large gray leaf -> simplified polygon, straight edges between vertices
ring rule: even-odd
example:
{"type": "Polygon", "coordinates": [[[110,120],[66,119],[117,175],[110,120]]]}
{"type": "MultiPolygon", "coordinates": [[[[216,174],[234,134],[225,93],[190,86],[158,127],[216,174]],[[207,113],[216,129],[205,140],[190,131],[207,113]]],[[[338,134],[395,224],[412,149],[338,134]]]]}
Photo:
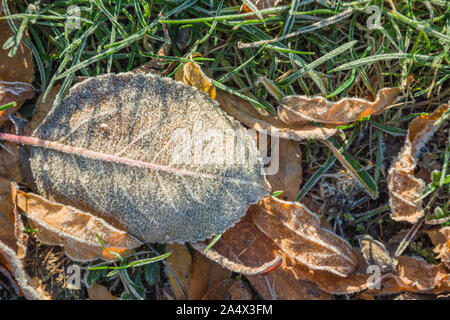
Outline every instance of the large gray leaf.
{"type": "Polygon", "coordinates": [[[39,192],[48,198],[99,214],[109,221],[114,222],[142,240],[152,242],[194,242],[222,232],[236,223],[245,213],[249,205],[255,203],[268,193],[268,185],[261,171],[262,165],[253,139],[240,124],[228,116],[207,95],[181,83],[154,75],[125,73],[115,75],[111,74],[89,79],[73,87],[68,95],[59,106],[53,109],[31,136],[47,141],[44,147],[31,147],[30,160],[33,177],[39,192]]]}

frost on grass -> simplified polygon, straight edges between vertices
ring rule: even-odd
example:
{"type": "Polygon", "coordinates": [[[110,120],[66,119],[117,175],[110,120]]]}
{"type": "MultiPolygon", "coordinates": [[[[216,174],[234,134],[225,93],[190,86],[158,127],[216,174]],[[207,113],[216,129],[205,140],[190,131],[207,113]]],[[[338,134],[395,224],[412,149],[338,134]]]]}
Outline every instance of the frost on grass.
{"type": "Polygon", "coordinates": [[[46,198],[98,214],[142,240],[152,242],[186,242],[202,240],[224,231],[236,223],[245,213],[249,205],[257,202],[268,193],[268,185],[261,171],[261,162],[254,142],[241,125],[229,117],[205,94],[193,88],[171,80],[152,75],[124,73],[115,75],[107,75],[89,79],[75,86],[61,104],[52,110],[41,125],[33,132],[32,137],[57,143],[55,149],[65,146],[63,151],[42,147],[31,147],[31,170],[39,192],[46,198]]]}

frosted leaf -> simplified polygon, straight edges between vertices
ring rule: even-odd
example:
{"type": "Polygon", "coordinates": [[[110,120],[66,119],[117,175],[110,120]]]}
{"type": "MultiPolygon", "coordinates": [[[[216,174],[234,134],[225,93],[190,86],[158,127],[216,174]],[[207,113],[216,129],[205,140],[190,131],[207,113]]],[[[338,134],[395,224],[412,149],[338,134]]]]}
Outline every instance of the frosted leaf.
{"type": "Polygon", "coordinates": [[[344,98],[336,102],[332,102],[323,97],[319,96],[310,97],[298,95],[290,96],[284,98],[279,109],[279,117],[287,123],[304,124],[310,123],[311,121],[328,125],[335,126],[353,122],[366,116],[379,114],[384,111],[387,107],[391,106],[395,99],[401,91],[397,88],[382,88],[377,95],[375,101],[371,102],[364,99],[356,98],[344,98]]]}
{"type": "Polygon", "coordinates": [[[172,80],[149,74],[124,73],[115,75],[111,74],[89,79],[74,86],[60,105],[52,110],[43,122],[31,135],[38,146],[31,147],[31,168],[38,191],[47,198],[98,214],[142,240],[150,242],[189,242],[201,240],[222,232],[235,224],[245,213],[249,205],[257,202],[268,193],[268,185],[261,171],[262,165],[253,139],[240,124],[228,116],[205,94],[194,88],[172,80]]]}
{"type": "Polygon", "coordinates": [[[397,221],[406,221],[412,223],[416,223],[424,214],[423,208],[421,202],[415,202],[424,191],[426,186],[425,182],[414,175],[414,171],[417,165],[419,154],[421,149],[433,135],[438,127],[434,125],[443,113],[448,109],[448,105],[442,105],[432,114],[428,116],[420,116],[411,121],[404,145],[388,172],[388,183],[391,211],[390,217],[397,221]]]}

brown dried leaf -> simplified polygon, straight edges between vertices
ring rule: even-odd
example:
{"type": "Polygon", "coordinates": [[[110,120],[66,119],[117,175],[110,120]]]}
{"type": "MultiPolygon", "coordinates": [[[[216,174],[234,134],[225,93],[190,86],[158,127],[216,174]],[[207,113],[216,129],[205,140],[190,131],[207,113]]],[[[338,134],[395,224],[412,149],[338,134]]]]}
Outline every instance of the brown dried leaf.
{"type": "MultiPolygon", "coordinates": [[[[247,214],[240,222],[223,234],[221,238],[210,250],[214,249],[228,259],[233,261],[237,264],[244,265],[248,268],[258,268],[266,262],[276,260],[279,255],[279,249],[274,242],[258,229],[247,214]]],[[[264,275],[258,275],[246,276],[257,292],[266,300],[274,299],[313,300],[325,300],[333,298],[318,288],[317,286],[310,282],[297,279],[292,271],[286,268],[284,262],[281,267],[264,275]]],[[[240,272],[240,269],[234,269],[235,272],[240,272]]]]}
{"type": "Polygon", "coordinates": [[[302,154],[300,146],[297,142],[284,139],[278,139],[276,143],[278,143],[278,159],[277,159],[279,167],[277,173],[274,175],[267,175],[267,179],[271,186],[273,191],[277,191],[282,190],[283,192],[279,197],[285,200],[294,201],[299,192],[302,179],[302,154]]]}
{"type": "Polygon", "coordinates": [[[175,275],[175,276],[167,269],[167,273],[175,296],[177,300],[183,300],[187,299],[186,295],[189,284],[190,279],[192,272],[192,258],[190,253],[186,246],[176,243],[172,244],[166,244],[166,252],[172,253],[166,259],[167,264],[169,265],[175,275]],[[180,283],[183,288],[182,290],[180,287],[180,283]]]}
{"type": "Polygon", "coordinates": [[[11,273],[13,277],[17,282],[19,286],[21,291],[26,299],[33,300],[47,300],[52,298],[45,291],[42,287],[38,279],[31,279],[27,274],[22,260],[18,258],[16,252],[6,245],[0,240],[0,262],[5,261],[9,267],[11,273]]]}
{"type": "MultiPolygon", "coordinates": [[[[0,111],[0,126],[2,126],[7,119],[9,115],[15,113],[22,105],[24,101],[34,96],[34,91],[31,85],[34,75],[33,59],[31,50],[26,46],[22,42],[19,46],[16,53],[13,57],[8,57],[8,50],[3,50],[0,46],[0,106],[14,101],[16,102],[16,106],[0,111]]],[[[10,29],[7,20],[0,20],[0,44],[3,45],[4,43],[13,33],[10,29]]],[[[1,12],[0,16],[4,16],[1,12]]]]}
{"type": "Polygon", "coordinates": [[[304,124],[308,124],[312,122],[321,123],[331,126],[336,126],[354,122],[366,116],[379,114],[392,104],[401,91],[397,88],[384,88],[378,91],[376,99],[372,102],[358,98],[344,98],[336,102],[329,102],[326,98],[318,96],[311,97],[301,96],[291,96],[285,97],[281,103],[279,110],[279,118],[288,123],[294,123],[299,125],[304,124]]]}
{"type": "Polygon", "coordinates": [[[449,270],[450,268],[450,227],[448,226],[438,229],[425,231],[434,245],[435,245],[434,252],[439,255],[436,257],[440,259],[446,265],[449,270]]]}
{"type": "Polygon", "coordinates": [[[108,288],[97,283],[94,283],[92,286],[87,288],[88,294],[90,300],[118,300],[119,298],[112,295],[108,288]]]}
{"type": "MultiPolygon", "coordinates": [[[[193,88],[168,79],[149,74],[124,73],[115,75],[111,74],[92,78],[74,86],[63,101],[33,133],[32,138],[20,137],[21,142],[31,144],[31,168],[38,191],[47,198],[97,214],[119,225],[133,235],[149,242],[174,242],[198,241],[222,232],[237,222],[245,213],[249,205],[256,202],[268,192],[268,183],[261,174],[262,163],[252,138],[240,124],[230,118],[206,95],[193,88]],[[225,154],[217,153],[211,141],[221,141],[210,135],[213,130],[234,143],[233,151],[225,154]],[[201,153],[196,152],[199,144],[201,153]]],[[[225,142],[217,148],[224,148],[225,142]]]]}
{"type": "Polygon", "coordinates": [[[74,260],[81,261],[87,261],[101,258],[109,260],[116,260],[116,257],[108,251],[115,252],[123,256],[127,255],[135,248],[142,244],[133,237],[125,232],[117,229],[107,223],[103,220],[89,213],[81,211],[75,208],[52,202],[40,196],[17,190],[16,202],[19,209],[32,223],[37,229],[36,235],[41,242],[50,245],[63,245],[67,256],[74,260]],[[100,237],[108,250],[103,249],[96,236],[100,237]]]}
{"type": "Polygon", "coordinates": [[[388,172],[388,183],[391,211],[390,217],[397,221],[406,221],[412,223],[416,223],[424,214],[421,202],[414,202],[423,192],[425,188],[425,182],[414,175],[414,170],[416,167],[420,150],[424,145],[432,136],[437,129],[434,125],[435,121],[448,109],[448,105],[442,105],[432,114],[428,116],[419,116],[410,123],[405,144],[394,162],[388,172]]]}
{"type": "Polygon", "coordinates": [[[320,289],[333,294],[342,294],[357,293],[363,290],[370,288],[373,283],[371,279],[372,274],[366,274],[366,268],[367,266],[362,255],[357,255],[357,251],[353,252],[358,259],[358,270],[356,270],[351,274],[345,277],[342,277],[326,271],[312,270],[306,266],[289,257],[285,258],[286,268],[292,271],[296,278],[304,280],[308,280],[316,284],[320,289]]]}
{"type": "Polygon", "coordinates": [[[212,99],[216,99],[216,89],[212,84],[210,80],[206,75],[196,63],[189,62],[182,65],[184,66],[178,70],[175,75],[175,79],[184,83],[191,86],[195,87],[200,90],[207,93],[212,99]]]}
{"type": "Polygon", "coordinates": [[[443,263],[436,265],[430,264],[420,259],[404,256],[400,256],[398,259],[397,272],[390,277],[384,284],[381,293],[391,293],[405,291],[427,293],[432,293],[436,294],[450,291],[450,282],[448,270],[443,263]]]}
{"type": "Polygon", "coordinates": [[[224,268],[218,264],[207,258],[197,250],[194,250],[192,254],[192,269],[191,274],[189,280],[189,285],[186,292],[189,300],[199,300],[210,290],[212,286],[221,281],[228,279],[230,275],[230,271],[224,268]]]}
{"type": "Polygon", "coordinates": [[[25,238],[23,231],[23,225],[17,213],[13,200],[15,192],[10,181],[0,177],[0,272],[6,275],[6,277],[12,280],[13,287],[16,282],[20,290],[19,294],[23,294],[28,299],[50,299],[49,295],[41,287],[39,282],[34,281],[27,275],[22,259],[26,253],[26,248],[24,244],[25,238]],[[5,268],[1,268],[2,264],[5,268]]]}
{"type": "Polygon", "coordinates": [[[330,231],[320,226],[320,220],[318,216],[312,212],[305,206],[300,203],[283,201],[273,197],[265,197],[256,205],[250,207],[249,212],[254,222],[262,232],[263,232],[270,238],[288,255],[313,270],[321,270],[330,272],[344,277],[355,269],[357,260],[353,254],[351,247],[346,241],[330,231]]]}
{"type": "Polygon", "coordinates": [[[268,134],[278,134],[280,138],[299,141],[312,138],[325,139],[333,135],[338,131],[334,128],[321,127],[310,125],[298,125],[284,122],[276,115],[262,114],[248,102],[242,99],[218,89],[216,99],[222,109],[228,114],[249,128],[261,132],[268,134]]]}

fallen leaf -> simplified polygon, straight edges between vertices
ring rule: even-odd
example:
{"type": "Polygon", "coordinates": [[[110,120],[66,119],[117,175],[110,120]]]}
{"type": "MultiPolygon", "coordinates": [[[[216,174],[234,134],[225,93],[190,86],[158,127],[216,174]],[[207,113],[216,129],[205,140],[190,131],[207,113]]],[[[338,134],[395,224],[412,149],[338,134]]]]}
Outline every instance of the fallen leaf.
{"type": "Polygon", "coordinates": [[[321,270],[330,272],[344,277],[353,271],[356,267],[357,260],[353,254],[351,246],[346,241],[327,229],[321,227],[319,217],[305,206],[300,203],[283,201],[273,197],[265,197],[256,205],[250,206],[249,213],[257,227],[276,243],[286,254],[313,270],[321,270]]]}
{"type": "Polygon", "coordinates": [[[7,179],[0,177],[0,240],[14,251],[20,260],[26,256],[26,236],[24,232],[24,227],[21,219],[20,218],[15,204],[16,188],[14,183],[7,179]]]}
{"type": "Polygon", "coordinates": [[[252,300],[252,295],[250,291],[245,286],[242,282],[232,279],[227,279],[221,281],[217,283],[203,296],[202,300],[252,300]]]}
{"type": "Polygon", "coordinates": [[[314,138],[319,139],[325,139],[333,135],[337,132],[337,128],[330,128],[311,125],[300,125],[283,122],[277,115],[260,113],[252,104],[242,99],[221,90],[217,90],[216,99],[222,109],[228,114],[249,128],[264,134],[277,135],[281,138],[298,141],[314,138]]]}
{"type": "Polygon", "coordinates": [[[449,226],[443,227],[439,229],[427,230],[426,233],[429,237],[435,247],[433,251],[437,254],[437,258],[442,260],[441,261],[448,267],[446,268],[450,269],[450,228],[449,226]]]}
{"type": "MultiPolygon", "coordinates": [[[[22,105],[24,101],[33,97],[34,95],[34,90],[31,85],[34,75],[34,71],[32,53],[30,49],[22,43],[18,47],[16,54],[12,57],[8,57],[8,50],[5,50],[0,47],[0,107],[11,102],[16,102],[16,105],[4,110],[0,110],[0,128],[8,118],[9,115],[15,113],[22,105]]],[[[7,20],[0,20],[0,44],[3,45],[8,38],[13,35],[13,32],[11,31],[7,20]]],[[[4,16],[1,12],[0,16],[4,16]]]]}
{"type": "Polygon", "coordinates": [[[206,75],[196,63],[189,62],[184,64],[183,64],[182,68],[178,69],[175,75],[175,79],[178,81],[181,81],[187,85],[193,86],[202,91],[207,93],[212,99],[216,99],[216,89],[212,84],[210,80],[206,75]]]}
{"type": "Polygon", "coordinates": [[[87,288],[88,294],[90,300],[119,300],[119,298],[112,295],[108,288],[97,283],[94,283],[92,286],[87,288]]]}
{"type": "Polygon", "coordinates": [[[271,186],[273,191],[278,191],[282,190],[283,192],[279,197],[285,200],[294,201],[299,192],[302,179],[302,154],[300,146],[297,142],[284,139],[277,139],[276,144],[277,142],[278,146],[274,146],[276,151],[272,150],[272,161],[278,161],[278,169],[274,175],[267,175],[267,179],[271,186]],[[277,151],[277,155],[273,153],[277,151]]]}
{"type": "Polygon", "coordinates": [[[331,294],[343,294],[358,293],[376,284],[376,282],[371,279],[372,274],[368,274],[366,271],[366,266],[363,256],[358,257],[358,270],[356,270],[351,274],[345,277],[342,277],[326,271],[317,270],[313,270],[289,257],[285,258],[286,268],[291,270],[297,279],[308,280],[314,283],[322,290],[331,294]]]}
{"type": "Polygon", "coordinates": [[[378,91],[376,99],[372,102],[358,98],[344,98],[336,102],[332,102],[323,97],[319,96],[309,97],[296,95],[285,97],[281,103],[279,110],[279,118],[288,123],[294,123],[299,125],[312,123],[310,122],[320,123],[332,126],[337,126],[353,122],[367,116],[376,115],[382,112],[392,104],[401,91],[397,88],[384,88],[378,91]]]}
{"type": "Polygon", "coordinates": [[[127,233],[114,227],[103,220],[87,212],[84,212],[75,208],[52,202],[40,196],[33,194],[17,190],[16,203],[21,213],[26,216],[36,229],[36,236],[42,242],[49,245],[60,245],[64,247],[67,256],[76,261],[88,261],[100,258],[108,260],[116,260],[117,258],[110,251],[120,254],[121,256],[125,256],[142,243],[127,233]],[[97,234],[104,243],[106,249],[104,249],[97,239],[97,234]]]}
{"type": "MultiPolygon", "coordinates": [[[[211,249],[217,250],[223,257],[234,262],[237,265],[244,265],[248,268],[254,268],[259,269],[265,262],[277,260],[279,253],[279,248],[274,242],[258,229],[251,219],[248,213],[242,220],[223,234],[221,238],[211,249]]],[[[311,300],[324,300],[333,299],[330,295],[324,292],[311,282],[298,279],[292,271],[286,268],[284,262],[280,267],[264,275],[245,275],[253,287],[265,300],[276,299],[311,300]]],[[[233,271],[240,273],[241,268],[235,268],[233,271]]]]}
{"type": "Polygon", "coordinates": [[[19,217],[13,200],[15,191],[11,187],[12,185],[10,181],[0,177],[0,272],[10,279],[13,286],[16,285],[18,290],[18,294],[23,295],[28,299],[38,300],[45,299],[50,299],[50,297],[41,286],[40,282],[30,278],[26,272],[23,262],[26,252],[26,247],[24,243],[25,237],[23,230],[23,225],[19,217]],[[2,265],[6,268],[1,267],[2,265]]]}
{"type": "Polygon", "coordinates": [[[404,256],[400,256],[398,259],[398,263],[396,268],[397,272],[391,275],[389,280],[385,282],[382,289],[381,293],[391,293],[403,291],[438,294],[450,291],[450,282],[448,270],[443,263],[436,265],[431,264],[421,259],[404,256]]]}
{"type": "Polygon", "coordinates": [[[203,240],[226,230],[244,215],[248,206],[268,194],[269,185],[261,173],[262,164],[252,138],[240,124],[226,116],[209,97],[193,88],[171,80],[148,74],[123,73],[107,75],[91,78],[74,86],[61,104],[51,112],[30,137],[0,134],[1,138],[31,145],[31,169],[38,191],[46,198],[90,212],[113,221],[132,235],[149,242],[181,242],[203,240]]]}
{"type": "Polygon", "coordinates": [[[173,244],[166,244],[166,252],[172,253],[166,259],[167,264],[169,265],[172,270],[174,274],[173,275],[171,271],[166,269],[169,280],[175,296],[177,300],[187,300],[187,294],[186,294],[189,284],[190,278],[192,271],[192,258],[190,253],[186,246],[176,243],[173,244]],[[182,290],[180,287],[181,284],[182,290]]]}
{"type": "Polygon", "coordinates": [[[25,267],[22,260],[18,258],[16,252],[6,245],[0,240],[0,254],[1,260],[5,260],[10,267],[10,271],[13,277],[17,282],[19,286],[21,291],[26,299],[33,300],[48,300],[52,298],[44,290],[41,286],[40,282],[35,279],[31,279],[25,271],[25,267]]]}
{"type": "Polygon", "coordinates": [[[435,121],[448,109],[448,105],[441,105],[435,112],[428,116],[420,116],[411,121],[404,145],[388,172],[388,183],[391,212],[390,214],[391,218],[397,221],[406,221],[412,223],[416,223],[424,214],[421,202],[415,202],[425,189],[425,182],[414,175],[414,171],[416,167],[420,150],[431,137],[438,128],[434,125],[435,121]]]}
{"type": "Polygon", "coordinates": [[[192,267],[191,274],[189,280],[189,284],[186,292],[189,300],[198,300],[202,299],[209,290],[217,283],[224,280],[228,279],[230,275],[230,271],[224,268],[218,264],[207,258],[197,250],[192,251],[192,267]]]}

